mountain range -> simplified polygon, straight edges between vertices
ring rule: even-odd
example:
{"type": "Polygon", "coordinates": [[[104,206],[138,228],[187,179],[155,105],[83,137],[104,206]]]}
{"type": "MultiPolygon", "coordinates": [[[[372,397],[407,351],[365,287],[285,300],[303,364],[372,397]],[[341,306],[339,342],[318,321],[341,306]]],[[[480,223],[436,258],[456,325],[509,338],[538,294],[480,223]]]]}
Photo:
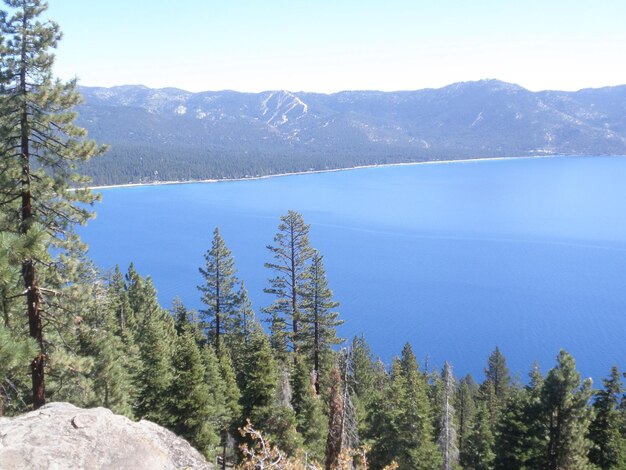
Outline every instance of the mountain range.
{"type": "Polygon", "coordinates": [[[471,158],[547,155],[626,155],[626,85],[570,92],[560,91],[532,92],[517,85],[495,80],[454,83],[443,88],[396,92],[348,91],[331,94],[279,91],[252,93],[225,91],[193,93],[173,88],[153,89],[142,86],[122,86],[110,88],[79,87],[85,101],[79,108],[79,124],[88,129],[90,137],[112,146],[107,154],[85,165],[83,171],[92,176],[96,185],[161,180],[193,180],[215,178],[236,178],[299,171],[345,168],[360,165],[471,158]]]}

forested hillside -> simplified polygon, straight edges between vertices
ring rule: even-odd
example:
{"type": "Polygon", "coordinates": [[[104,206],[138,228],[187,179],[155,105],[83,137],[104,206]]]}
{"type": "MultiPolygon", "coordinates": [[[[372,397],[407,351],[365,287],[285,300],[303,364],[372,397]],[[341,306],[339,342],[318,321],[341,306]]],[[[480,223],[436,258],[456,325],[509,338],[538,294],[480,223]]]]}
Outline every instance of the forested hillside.
{"type": "Polygon", "coordinates": [[[230,91],[191,93],[176,89],[151,89],[139,86],[124,86],[112,88],[79,88],[85,98],[79,121],[97,140],[112,145],[107,155],[86,164],[83,169],[98,184],[204,179],[235,178],[291,172],[351,167],[361,165],[465,158],[563,154],[606,155],[626,154],[626,124],[623,111],[626,106],[626,86],[568,92],[555,91],[534,93],[519,86],[494,80],[453,84],[445,88],[389,93],[366,91],[348,91],[330,95],[276,91],[253,94],[230,91]]]}

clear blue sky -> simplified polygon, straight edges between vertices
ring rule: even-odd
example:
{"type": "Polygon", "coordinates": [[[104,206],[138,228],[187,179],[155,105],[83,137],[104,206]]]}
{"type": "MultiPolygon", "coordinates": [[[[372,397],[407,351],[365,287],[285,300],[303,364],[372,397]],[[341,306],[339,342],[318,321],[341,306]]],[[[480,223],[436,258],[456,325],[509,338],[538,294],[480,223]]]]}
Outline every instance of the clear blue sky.
{"type": "Polygon", "coordinates": [[[218,0],[49,0],[49,16],[60,24],[65,36],[57,51],[56,74],[62,78],[79,77],[81,85],[98,86],[141,84],[153,87],[174,86],[192,91],[229,89],[254,92],[273,89],[328,92],[352,89],[405,90],[442,86],[459,81],[494,78],[517,83],[532,90],[555,89],[570,90],[626,83],[626,0],[218,0]]]}

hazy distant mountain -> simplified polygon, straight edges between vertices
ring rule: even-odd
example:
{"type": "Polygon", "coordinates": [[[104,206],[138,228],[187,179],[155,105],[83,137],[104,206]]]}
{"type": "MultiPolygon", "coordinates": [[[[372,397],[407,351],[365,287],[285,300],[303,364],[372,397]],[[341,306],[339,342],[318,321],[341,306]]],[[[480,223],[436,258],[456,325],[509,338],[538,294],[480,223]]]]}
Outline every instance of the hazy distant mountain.
{"type": "Polygon", "coordinates": [[[123,86],[111,88],[79,88],[86,101],[80,109],[80,124],[88,128],[91,137],[112,145],[109,154],[85,167],[97,183],[107,183],[159,179],[196,179],[245,176],[312,169],[337,168],[368,164],[441,159],[555,154],[626,155],[626,86],[568,92],[555,91],[531,92],[519,86],[494,80],[454,84],[443,88],[401,92],[347,91],[328,95],[302,92],[270,91],[256,94],[228,91],[193,93],[171,88],[151,89],[141,86],[123,86]]]}

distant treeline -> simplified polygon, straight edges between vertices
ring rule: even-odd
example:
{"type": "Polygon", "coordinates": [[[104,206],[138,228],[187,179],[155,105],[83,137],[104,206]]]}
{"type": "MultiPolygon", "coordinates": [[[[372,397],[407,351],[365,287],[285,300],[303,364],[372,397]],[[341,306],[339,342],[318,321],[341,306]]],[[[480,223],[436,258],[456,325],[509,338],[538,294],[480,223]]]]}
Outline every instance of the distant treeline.
{"type": "Polygon", "coordinates": [[[299,154],[277,154],[272,152],[264,153],[258,150],[243,151],[239,153],[227,153],[223,151],[180,146],[163,146],[156,148],[139,144],[126,144],[120,148],[113,147],[103,157],[91,160],[81,167],[81,172],[91,177],[94,185],[104,185],[166,181],[188,181],[212,179],[231,179],[299,172],[349,168],[367,165],[379,165],[439,160],[452,160],[466,158],[462,155],[446,154],[445,158],[433,155],[391,152],[386,155],[370,155],[347,150],[339,156],[332,154],[317,153],[299,154]]]}

